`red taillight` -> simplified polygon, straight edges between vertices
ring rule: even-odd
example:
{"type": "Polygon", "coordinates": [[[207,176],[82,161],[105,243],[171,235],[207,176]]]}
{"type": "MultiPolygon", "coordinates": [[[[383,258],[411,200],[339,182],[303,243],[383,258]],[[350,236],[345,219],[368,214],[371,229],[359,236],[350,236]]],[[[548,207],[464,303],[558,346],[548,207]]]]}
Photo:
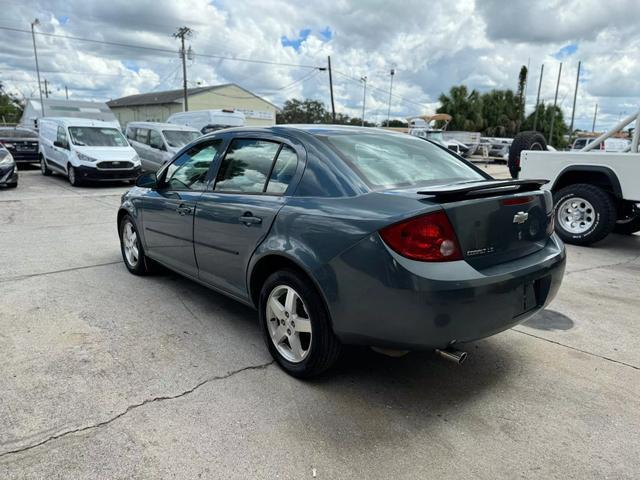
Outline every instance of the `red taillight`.
{"type": "Polygon", "coordinates": [[[457,238],[452,226],[445,212],[441,210],[436,212],[416,217],[384,228],[379,232],[382,238],[389,247],[402,256],[415,260],[422,261],[437,262],[459,260],[463,258],[457,238]]]}

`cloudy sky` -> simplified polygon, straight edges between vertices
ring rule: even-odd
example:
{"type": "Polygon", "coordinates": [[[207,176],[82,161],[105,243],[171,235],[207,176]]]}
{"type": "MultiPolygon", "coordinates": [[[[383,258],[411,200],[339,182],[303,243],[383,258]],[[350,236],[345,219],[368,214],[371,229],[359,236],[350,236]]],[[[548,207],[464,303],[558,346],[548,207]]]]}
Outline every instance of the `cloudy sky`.
{"type": "MultiPolygon", "coordinates": [[[[147,47],[143,49],[46,36],[36,36],[42,77],[48,80],[52,96],[63,98],[66,85],[72,98],[106,100],[134,93],[180,88],[182,79],[177,41],[170,35],[180,26],[187,25],[195,31],[189,42],[195,55],[188,65],[189,86],[234,82],[280,105],[288,98],[315,98],[329,106],[328,74],[312,67],[325,67],[328,54],[333,61],[336,110],[360,117],[363,91],[360,76],[368,77],[367,120],[377,121],[386,119],[391,68],[395,69],[391,114],[395,118],[435,111],[438,95],[458,83],[483,91],[499,88],[515,88],[520,65],[531,64],[526,104],[533,109],[541,64],[545,64],[541,98],[552,103],[560,60],[563,65],[558,101],[569,118],[578,61],[583,60],[576,118],[577,127],[590,129],[595,105],[599,104],[598,127],[606,127],[640,107],[640,7],[637,0],[465,0],[448,2],[359,0],[308,1],[278,0],[0,0],[0,27],[29,30],[34,17],[40,19],[39,32],[147,47]],[[276,63],[255,63],[224,59],[218,57],[250,59],[276,63]]],[[[31,34],[0,28],[0,79],[11,91],[28,97],[38,95],[31,34]]]]}

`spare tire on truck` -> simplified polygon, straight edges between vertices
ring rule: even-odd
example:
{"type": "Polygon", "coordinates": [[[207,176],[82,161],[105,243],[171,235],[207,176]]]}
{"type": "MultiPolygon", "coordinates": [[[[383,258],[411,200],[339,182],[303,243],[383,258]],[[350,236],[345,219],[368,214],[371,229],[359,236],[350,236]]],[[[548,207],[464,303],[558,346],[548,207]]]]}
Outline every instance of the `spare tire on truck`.
{"type": "Polygon", "coordinates": [[[520,170],[520,160],[521,152],[525,150],[548,150],[544,136],[540,133],[535,131],[526,131],[518,134],[514,139],[509,150],[508,166],[512,178],[517,178],[520,170]]]}

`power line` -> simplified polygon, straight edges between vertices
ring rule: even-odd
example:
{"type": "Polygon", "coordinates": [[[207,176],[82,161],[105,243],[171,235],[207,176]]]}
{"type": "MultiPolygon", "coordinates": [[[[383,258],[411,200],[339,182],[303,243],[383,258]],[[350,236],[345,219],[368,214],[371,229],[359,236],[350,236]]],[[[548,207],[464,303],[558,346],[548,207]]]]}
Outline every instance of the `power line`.
{"type": "MultiPolygon", "coordinates": [[[[400,100],[408,104],[417,105],[424,108],[427,108],[427,105],[422,103],[410,100],[396,94],[392,94],[391,96],[400,100]]],[[[356,83],[360,86],[361,85],[361,81],[349,75],[339,71],[334,70],[334,72],[356,83]]],[[[389,91],[373,86],[367,87],[371,90],[377,91],[382,94],[389,95],[389,91]]]]}
{"type": "MultiPolygon", "coordinates": [[[[132,48],[150,51],[166,53],[176,55],[176,50],[164,48],[146,46],[117,42],[106,41],[73,36],[41,32],[35,32],[36,35],[52,37],[98,44],[128,48],[132,48]]],[[[210,54],[197,54],[198,57],[212,58],[221,60],[225,60],[270,65],[297,68],[306,68],[315,69],[326,68],[312,65],[287,63],[238,57],[232,57],[210,54]]],[[[4,26],[0,26],[0,30],[12,31],[22,33],[31,33],[30,30],[4,26]]]]}

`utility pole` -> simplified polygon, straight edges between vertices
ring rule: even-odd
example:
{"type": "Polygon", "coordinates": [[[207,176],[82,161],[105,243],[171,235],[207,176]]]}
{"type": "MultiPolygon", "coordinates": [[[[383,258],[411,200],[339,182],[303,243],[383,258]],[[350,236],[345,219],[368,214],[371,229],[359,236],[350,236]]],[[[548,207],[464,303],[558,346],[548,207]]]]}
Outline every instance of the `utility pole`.
{"type": "Polygon", "coordinates": [[[387,123],[387,127],[389,127],[390,117],[390,110],[391,106],[392,92],[393,80],[395,73],[395,69],[391,69],[390,72],[390,84],[389,99],[388,106],[387,123]]]}
{"type": "Polygon", "coordinates": [[[46,116],[45,115],[45,109],[43,101],[41,84],[40,79],[39,66],[38,61],[36,44],[34,27],[40,24],[39,20],[36,17],[32,23],[31,21],[31,28],[35,60],[37,76],[40,102],[42,113],[42,117],[46,116]]]}
{"type": "Polygon", "coordinates": [[[596,104],[595,107],[594,115],[593,117],[592,132],[595,133],[596,120],[598,108],[598,104],[596,104]]]}
{"type": "Polygon", "coordinates": [[[332,122],[335,123],[336,119],[333,88],[332,77],[331,59],[329,55],[328,58],[328,71],[329,75],[330,91],[331,106],[332,112],[332,122]]]}
{"type": "Polygon", "coordinates": [[[536,130],[538,114],[538,108],[540,97],[542,80],[543,76],[544,68],[544,64],[542,64],[541,69],[537,94],[536,103],[534,109],[534,119],[533,128],[534,132],[536,130]]]}
{"type": "Polygon", "coordinates": [[[574,93],[573,105],[572,110],[571,120],[570,124],[569,143],[570,145],[573,135],[573,129],[575,112],[577,96],[580,75],[581,65],[581,61],[579,61],[577,71],[576,83],[574,93]]]}
{"type": "Polygon", "coordinates": [[[364,128],[365,124],[365,112],[366,96],[367,76],[362,76],[360,80],[363,82],[363,94],[362,115],[362,122],[361,124],[364,128]]]}
{"type": "Polygon", "coordinates": [[[550,131],[548,140],[549,144],[552,144],[555,119],[556,113],[556,109],[558,93],[562,69],[562,62],[560,62],[557,83],[555,93],[553,108],[551,119],[550,131]]]}
{"type": "Polygon", "coordinates": [[[67,101],[69,97],[68,94],[68,89],[66,85],[65,86],[65,94],[67,101]]]}
{"type": "Polygon", "coordinates": [[[183,111],[188,111],[188,103],[187,80],[187,74],[186,67],[187,53],[185,50],[185,37],[191,37],[193,31],[188,27],[184,26],[179,28],[178,28],[177,32],[172,35],[175,38],[179,38],[181,41],[181,48],[179,53],[182,60],[183,78],[183,111]]]}
{"type": "Polygon", "coordinates": [[[44,80],[44,84],[45,98],[49,99],[48,98],[48,94],[49,92],[48,87],[48,83],[46,77],[44,80]]]}

